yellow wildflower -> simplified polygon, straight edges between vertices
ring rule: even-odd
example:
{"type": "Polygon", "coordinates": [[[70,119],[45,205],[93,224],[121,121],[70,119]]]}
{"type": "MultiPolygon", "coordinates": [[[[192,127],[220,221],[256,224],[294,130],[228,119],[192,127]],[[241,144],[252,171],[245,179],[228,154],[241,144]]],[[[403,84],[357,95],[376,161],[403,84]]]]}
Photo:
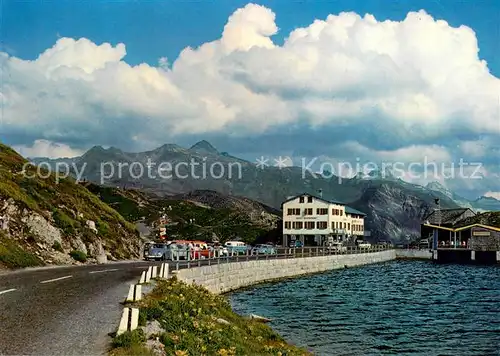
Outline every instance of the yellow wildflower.
{"type": "Polygon", "coordinates": [[[181,350],[177,350],[175,353],[176,356],[188,356],[188,355],[187,351],[181,350]]]}

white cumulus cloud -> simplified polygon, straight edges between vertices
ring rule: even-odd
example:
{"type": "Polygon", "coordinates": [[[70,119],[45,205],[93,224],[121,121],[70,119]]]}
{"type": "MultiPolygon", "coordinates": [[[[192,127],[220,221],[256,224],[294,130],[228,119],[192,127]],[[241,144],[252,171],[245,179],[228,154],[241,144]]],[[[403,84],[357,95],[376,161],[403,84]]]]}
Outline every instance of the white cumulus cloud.
{"type": "MultiPolygon", "coordinates": [[[[71,148],[84,149],[96,144],[117,146],[129,150],[151,148],[186,135],[225,135],[235,137],[257,136],[280,131],[284,141],[289,130],[329,133],[332,141],[353,151],[382,160],[420,161],[424,155],[435,160],[449,161],[453,159],[451,151],[459,147],[462,153],[477,157],[497,152],[500,135],[500,80],[489,72],[487,63],[479,57],[478,41],[473,30],[467,26],[453,27],[443,20],[435,19],[424,11],[411,12],[401,21],[380,21],[370,14],[362,16],[352,12],[333,14],[286,34],[283,45],[274,44],[272,37],[278,33],[277,16],[270,8],[249,3],[230,15],[218,38],[194,48],[186,47],[173,62],[162,56],[156,66],[147,64],[131,65],[126,63],[126,44],[94,43],[87,39],[60,38],[34,60],[26,60],[0,52],[2,78],[2,115],[0,132],[20,144],[45,153],[41,142],[57,142],[67,145],[65,149],[50,151],[62,153],[71,148]],[[460,145],[455,138],[458,132],[469,138],[460,145]]],[[[311,144],[297,141],[298,147],[311,144]]]]}
{"type": "Polygon", "coordinates": [[[58,158],[70,158],[79,156],[83,154],[83,151],[73,149],[67,145],[63,144],[54,143],[46,140],[37,140],[30,146],[23,146],[25,145],[14,146],[13,148],[22,155],[26,157],[35,157],[58,158]]]}

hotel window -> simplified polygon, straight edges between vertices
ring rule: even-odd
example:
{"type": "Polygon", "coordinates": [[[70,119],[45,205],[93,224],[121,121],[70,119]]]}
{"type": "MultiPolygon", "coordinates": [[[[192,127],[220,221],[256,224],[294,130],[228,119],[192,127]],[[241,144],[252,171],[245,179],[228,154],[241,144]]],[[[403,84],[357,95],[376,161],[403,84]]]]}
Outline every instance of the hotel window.
{"type": "Polygon", "coordinates": [[[312,203],[313,202],[313,198],[310,196],[308,196],[308,203],[312,203]]]}
{"type": "Polygon", "coordinates": [[[304,209],[304,215],[313,215],[313,209],[311,208],[308,208],[304,209]]]}
{"type": "Polygon", "coordinates": [[[339,212],[341,217],[342,215],[343,217],[343,211],[341,210],[339,212]]]}
{"type": "Polygon", "coordinates": [[[304,198],[302,195],[299,199],[299,203],[304,203],[304,198]]]}
{"type": "Polygon", "coordinates": [[[344,223],[344,229],[348,228],[347,227],[347,223],[345,221],[344,223]]]}
{"type": "Polygon", "coordinates": [[[295,208],[297,209],[293,209],[295,210],[295,214],[293,215],[300,215],[300,208],[295,208]]]}
{"type": "Polygon", "coordinates": [[[288,209],[287,210],[287,215],[294,215],[294,210],[290,208],[288,209]]]}
{"type": "Polygon", "coordinates": [[[292,226],[294,230],[295,229],[302,229],[303,227],[303,222],[293,222],[292,226]]]}
{"type": "Polygon", "coordinates": [[[328,213],[328,209],[324,208],[317,208],[317,215],[327,215],[328,213]]]}
{"type": "Polygon", "coordinates": [[[286,221],[285,224],[285,229],[290,229],[291,227],[291,222],[290,221],[286,221]]]}
{"type": "Polygon", "coordinates": [[[327,229],[327,222],[317,222],[317,229],[327,229]]]}
{"type": "Polygon", "coordinates": [[[331,224],[331,228],[332,230],[335,229],[335,222],[332,222],[331,224]]]}
{"type": "Polygon", "coordinates": [[[308,229],[314,229],[315,227],[315,223],[313,222],[305,222],[305,228],[308,229]]]}
{"type": "Polygon", "coordinates": [[[348,230],[352,229],[351,228],[351,224],[349,222],[348,224],[348,230]]]}

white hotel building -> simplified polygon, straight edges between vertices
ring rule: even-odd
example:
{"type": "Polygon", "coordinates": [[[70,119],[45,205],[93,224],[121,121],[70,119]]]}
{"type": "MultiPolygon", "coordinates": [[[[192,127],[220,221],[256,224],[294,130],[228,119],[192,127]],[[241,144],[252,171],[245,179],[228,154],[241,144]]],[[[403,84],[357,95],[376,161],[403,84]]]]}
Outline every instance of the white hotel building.
{"type": "Polygon", "coordinates": [[[337,241],[341,241],[360,239],[370,234],[364,230],[364,221],[366,214],[355,209],[351,208],[340,202],[331,201],[309,194],[302,194],[291,198],[282,203],[283,219],[283,242],[284,246],[288,246],[294,240],[299,240],[306,246],[319,246],[323,244],[328,236],[332,236],[337,241]]]}

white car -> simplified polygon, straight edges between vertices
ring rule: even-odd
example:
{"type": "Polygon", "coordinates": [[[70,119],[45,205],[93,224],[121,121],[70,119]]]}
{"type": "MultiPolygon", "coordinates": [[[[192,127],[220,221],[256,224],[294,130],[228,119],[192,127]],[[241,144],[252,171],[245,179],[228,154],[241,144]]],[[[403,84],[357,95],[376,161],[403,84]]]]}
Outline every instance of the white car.
{"type": "Polygon", "coordinates": [[[332,242],[327,245],[327,250],[340,252],[344,252],[347,251],[347,247],[345,246],[340,242],[332,242]]]}
{"type": "Polygon", "coordinates": [[[371,247],[371,244],[367,242],[363,241],[362,241],[360,242],[359,242],[357,246],[362,249],[366,249],[371,247]]]}

